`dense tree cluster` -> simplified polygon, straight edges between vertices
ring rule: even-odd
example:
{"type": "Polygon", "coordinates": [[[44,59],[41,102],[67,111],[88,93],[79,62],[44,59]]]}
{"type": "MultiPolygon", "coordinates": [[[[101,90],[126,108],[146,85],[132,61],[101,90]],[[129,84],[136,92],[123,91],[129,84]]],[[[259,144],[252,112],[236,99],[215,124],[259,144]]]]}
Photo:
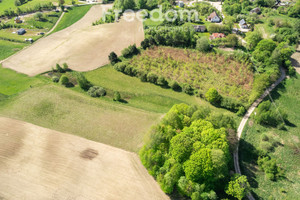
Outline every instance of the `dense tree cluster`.
{"type": "MultiPolygon", "coordinates": [[[[227,138],[227,133],[225,124],[219,124],[222,119],[217,121],[211,120],[216,118],[215,114],[210,115],[208,108],[199,108],[182,104],[173,106],[163,119],[161,123],[151,129],[150,139],[140,151],[140,155],[142,162],[149,171],[149,173],[155,177],[159,183],[163,191],[170,194],[176,188],[184,195],[191,197],[195,200],[200,199],[216,199],[216,193],[212,190],[224,190],[228,175],[228,164],[231,158],[229,150],[229,146],[227,138]]],[[[222,114],[221,118],[225,117],[222,114]]]]}
{"type": "Polygon", "coordinates": [[[195,29],[189,26],[179,27],[181,28],[173,27],[173,28],[161,26],[162,27],[150,28],[145,31],[145,35],[154,39],[155,43],[158,45],[170,46],[177,47],[195,47],[196,42],[196,38],[194,37],[195,33],[195,29]]]}

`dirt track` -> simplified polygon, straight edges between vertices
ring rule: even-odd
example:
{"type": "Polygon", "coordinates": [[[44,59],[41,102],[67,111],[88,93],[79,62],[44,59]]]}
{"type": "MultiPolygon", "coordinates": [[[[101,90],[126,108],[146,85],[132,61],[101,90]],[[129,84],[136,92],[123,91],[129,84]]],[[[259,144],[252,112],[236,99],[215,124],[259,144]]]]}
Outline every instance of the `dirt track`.
{"type": "Polygon", "coordinates": [[[48,71],[58,63],[68,63],[69,67],[78,71],[90,71],[108,63],[108,54],[113,51],[120,55],[121,50],[130,45],[136,43],[138,46],[144,38],[143,26],[141,21],[135,20],[131,22],[127,22],[122,19],[118,23],[106,24],[95,26],[91,24],[102,17],[102,8],[108,9],[112,5],[97,5],[92,7],[88,13],[80,20],[71,26],[63,30],[39,40],[28,48],[20,52],[3,62],[3,67],[10,68],[19,72],[27,74],[31,76],[47,71],[48,71]]]}
{"type": "Polygon", "coordinates": [[[95,200],[100,199],[123,200],[127,200],[139,199],[148,200],[169,199],[160,189],[158,185],[141,164],[137,155],[112,147],[74,136],[54,131],[23,122],[6,118],[0,117],[0,200],[44,200],[48,199],[55,200],[95,200]]]}

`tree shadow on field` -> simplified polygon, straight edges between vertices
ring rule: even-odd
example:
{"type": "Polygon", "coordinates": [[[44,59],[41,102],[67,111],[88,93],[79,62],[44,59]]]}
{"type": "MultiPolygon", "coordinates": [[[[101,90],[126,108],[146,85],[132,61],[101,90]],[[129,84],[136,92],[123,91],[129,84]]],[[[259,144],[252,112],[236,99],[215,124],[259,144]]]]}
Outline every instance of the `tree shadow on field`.
{"type": "MultiPolygon", "coordinates": [[[[286,88],[284,84],[285,82],[285,80],[277,86],[271,93],[271,96],[273,100],[276,100],[280,98],[281,96],[281,94],[279,92],[283,93],[286,92],[286,88]]],[[[267,99],[271,100],[268,95],[267,98],[267,99]]]]}
{"type": "Polygon", "coordinates": [[[256,148],[254,146],[243,139],[240,139],[239,146],[239,158],[241,170],[242,174],[246,175],[248,178],[248,180],[252,188],[258,188],[258,184],[256,180],[256,174],[258,170],[257,162],[258,156],[258,152],[256,148]]]}
{"type": "Polygon", "coordinates": [[[124,104],[128,104],[128,101],[124,99],[120,99],[119,102],[124,104]]]}

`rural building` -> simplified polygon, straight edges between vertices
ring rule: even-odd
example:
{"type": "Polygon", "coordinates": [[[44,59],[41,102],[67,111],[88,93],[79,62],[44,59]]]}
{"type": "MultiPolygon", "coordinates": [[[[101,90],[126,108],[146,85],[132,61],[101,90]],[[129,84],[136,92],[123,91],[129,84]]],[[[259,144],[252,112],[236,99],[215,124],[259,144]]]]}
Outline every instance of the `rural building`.
{"type": "Polygon", "coordinates": [[[26,32],[26,30],[22,28],[18,30],[17,33],[19,35],[24,35],[26,32]]]}
{"type": "Polygon", "coordinates": [[[215,33],[211,34],[212,35],[208,38],[211,40],[213,40],[219,38],[225,38],[226,37],[224,33],[215,33]]]}
{"type": "Polygon", "coordinates": [[[214,12],[210,14],[207,18],[207,21],[214,22],[212,23],[217,23],[221,22],[221,19],[215,11],[214,12]]]}
{"type": "Polygon", "coordinates": [[[183,1],[179,1],[178,4],[179,7],[184,7],[184,2],[183,1]]]}
{"type": "Polygon", "coordinates": [[[206,31],[206,27],[203,25],[195,25],[193,26],[196,32],[205,32],[206,31]]]}
{"type": "Polygon", "coordinates": [[[261,9],[258,7],[255,8],[250,11],[250,13],[254,13],[259,14],[261,13],[261,9]]]}
{"type": "Polygon", "coordinates": [[[238,34],[239,32],[238,28],[233,28],[232,31],[233,34],[238,34]]]}
{"type": "Polygon", "coordinates": [[[22,23],[22,21],[20,17],[16,17],[14,21],[17,23],[22,23]]]}
{"type": "Polygon", "coordinates": [[[243,18],[241,21],[240,19],[239,26],[243,29],[248,29],[249,28],[245,20],[243,18]]]}

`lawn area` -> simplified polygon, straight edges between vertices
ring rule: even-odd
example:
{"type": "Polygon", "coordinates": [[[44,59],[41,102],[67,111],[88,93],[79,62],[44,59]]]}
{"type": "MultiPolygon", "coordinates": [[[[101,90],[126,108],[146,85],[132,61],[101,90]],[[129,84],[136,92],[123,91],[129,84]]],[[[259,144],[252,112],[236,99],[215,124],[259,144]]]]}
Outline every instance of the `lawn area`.
{"type": "Polygon", "coordinates": [[[228,55],[221,55],[212,53],[206,54],[196,51],[180,49],[168,47],[155,47],[142,52],[142,54],[135,57],[130,61],[131,65],[136,69],[146,72],[151,72],[159,76],[165,77],[168,81],[175,80],[181,84],[186,83],[192,86],[198,92],[203,95],[212,87],[216,88],[223,96],[225,96],[237,99],[244,103],[248,101],[249,95],[251,92],[253,80],[253,73],[249,68],[247,63],[238,61],[228,55]]]}
{"type": "Polygon", "coordinates": [[[148,26],[149,27],[154,26],[158,26],[162,24],[162,22],[163,21],[159,20],[160,15],[159,17],[159,9],[154,9],[153,12],[154,12],[151,20],[150,18],[152,17],[150,17],[144,21],[144,26],[148,26]],[[155,20],[152,20],[153,18],[155,20]]]}
{"type": "Polygon", "coordinates": [[[78,21],[89,11],[92,6],[93,5],[85,5],[87,6],[70,7],[72,8],[68,9],[68,12],[66,12],[59,23],[53,31],[52,33],[54,33],[64,29],[70,26],[78,21]]]}
{"type": "Polygon", "coordinates": [[[243,133],[240,145],[240,149],[242,173],[247,175],[250,181],[253,191],[258,198],[255,199],[268,199],[271,195],[275,199],[298,199],[300,195],[300,191],[298,189],[300,186],[300,109],[300,77],[298,74],[297,78],[292,78],[287,80],[274,91],[271,96],[275,101],[276,106],[287,113],[289,122],[286,126],[287,130],[281,130],[273,128],[269,128],[256,124],[252,119],[247,125],[243,133]],[[258,148],[261,142],[261,134],[265,134],[270,138],[270,142],[277,142],[278,144],[274,146],[274,148],[269,154],[272,158],[276,159],[277,163],[285,172],[284,176],[285,177],[274,182],[267,179],[262,171],[260,171],[256,163],[257,157],[253,150],[258,148]]]}
{"type": "MultiPolygon", "coordinates": [[[[29,44],[13,42],[2,40],[0,38],[0,60],[2,60],[12,55],[18,51],[22,49],[28,45],[29,44]]],[[[2,70],[0,67],[0,71],[2,70]]],[[[1,73],[0,75],[1,77],[1,73]]]]}
{"type": "Polygon", "coordinates": [[[3,68],[0,64],[0,93],[6,95],[13,95],[26,90],[30,88],[30,87],[34,87],[45,84],[45,83],[49,82],[49,80],[45,78],[41,77],[28,77],[27,75],[21,74],[9,69],[3,68]]]}

